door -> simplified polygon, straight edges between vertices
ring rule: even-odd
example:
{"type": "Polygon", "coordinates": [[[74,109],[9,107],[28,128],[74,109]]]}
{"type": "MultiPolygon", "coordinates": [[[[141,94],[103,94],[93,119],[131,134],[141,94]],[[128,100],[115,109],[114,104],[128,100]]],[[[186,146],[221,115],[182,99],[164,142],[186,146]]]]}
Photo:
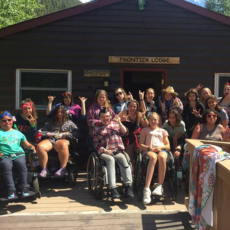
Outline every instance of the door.
{"type": "Polygon", "coordinates": [[[123,87],[127,93],[130,92],[133,94],[133,98],[139,101],[139,90],[144,91],[148,88],[153,88],[155,91],[155,97],[154,99],[157,106],[159,109],[159,98],[160,100],[162,90],[164,87],[166,72],[165,70],[148,70],[144,71],[140,70],[123,70],[123,87]]]}

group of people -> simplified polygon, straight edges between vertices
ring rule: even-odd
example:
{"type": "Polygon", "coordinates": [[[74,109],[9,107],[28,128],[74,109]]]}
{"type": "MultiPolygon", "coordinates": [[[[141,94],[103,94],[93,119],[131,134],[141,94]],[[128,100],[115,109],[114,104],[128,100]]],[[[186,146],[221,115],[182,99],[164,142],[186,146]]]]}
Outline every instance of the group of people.
{"type": "Polygon", "coordinates": [[[188,90],[185,94],[187,102],[184,106],[173,87],[169,86],[162,90],[163,99],[157,109],[154,99],[156,94],[153,88],[148,88],[145,92],[139,91],[139,99],[134,99],[131,93],[127,94],[123,88],[116,88],[114,92],[114,105],[110,103],[107,92],[99,88],[95,93],[93,102],[87,110],[85,104],[87,98],[79,97],[81,101],[81,106],[74,104],[72,95],[69,91],[62,94],[62,102],[52,107],[54,96],[48,96],[48,102],[46,114],[51,118],[40,131],[47,136],[35,148],[32,144],[35,140],[36,132],[37,116],[34,104],[29,98],[21,102],[21,113],[15,115],[17,121],[13,121],[12,115],[7,111],[0,112],[0,166],[3,170],[4,177],[7,182],[9,199],[15,196],[15,190],[12,180],[12,161],[18,167],[20,174],[21,187],[26,197],[27,193],[25,181],[26,168],[22,170],[25,160],[25,155],[21,143],[26,147],[30,147],[36,151],[42,170],[38,176],[45,177],[50,173],[47,168],[48,152],[54,148],[58,154],[60,169],[54,174],[61,177],[65,172],[69,154],[68,146],[70,138],[78,138],[80,133],[76,124],[78,120],[86,118],[89,129],[89,134],[87,140],[87,146],[98,153],[99,157],[105,161],[108,171],[109,188],[113,198],[119,198],[120,195],[116,187],[115,161],[119,165],[127,197],[134,197],[132,185],[135,166],[136,155],[141,151],[143,155],[147,155],[149,159],[143,196],[143,203],[148,205],[151,201],[151,192],[150,187],[156,162],[158,161],[158,184],[152,193],[161,196],[163,192],[163,185],[166,169],[166,161],[170,150],[176,159],[181,158],[185,138],[195,138],[221,141],[228,141],[229,131],[228,124],[229,120],[230,92],[230,84],[226,83],[224,87],[224,96],[219,102],[209,89],[199,84],[196,88],[188,90]],[[127,158],[125,152],[130,156],[131,166],[127,158]],[[201,90],[201,96],[197,93],[201,90]]]}

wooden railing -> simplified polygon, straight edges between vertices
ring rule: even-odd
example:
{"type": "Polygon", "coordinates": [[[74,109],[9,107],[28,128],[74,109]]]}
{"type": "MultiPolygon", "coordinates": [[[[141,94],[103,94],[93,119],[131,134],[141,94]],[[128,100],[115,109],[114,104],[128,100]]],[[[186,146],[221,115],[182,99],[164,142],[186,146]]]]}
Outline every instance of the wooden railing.
{"type": "MultiPolygon", "coordinates": [[[[225,160],[227,161],[222,161],[217,163],[216,166],[216,178],[214,190],[213,213],[214,217],[214,221],[213,226],[210,230],[225,230],[230,229],[230,214],[229,216],[230,208],[230,160],[225,160]]],[[[187,148],[190,152],[190,170],[191,168],[193,151],[194,152],[194,147],[204,144],[212,144],[220,147],[225,151],[230,153],[230,143],[226,142],[220,142],[201,140],[196,140],[188,139],[186,140],[187,144],[187,148]]],[[[185,197],[185,204],[188,210],[189,197],[185,197]]],[[[190,187],[189,189],[189,195],[190,193],[190,187]]],[[[191,169],[190,172],[191,174],[191,169]]]]}

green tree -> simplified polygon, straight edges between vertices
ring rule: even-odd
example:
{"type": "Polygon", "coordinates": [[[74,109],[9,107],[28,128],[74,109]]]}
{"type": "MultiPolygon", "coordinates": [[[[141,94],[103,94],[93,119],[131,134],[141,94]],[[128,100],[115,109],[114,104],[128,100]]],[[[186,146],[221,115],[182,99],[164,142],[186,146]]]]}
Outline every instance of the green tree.
{"type": "Polygon", "coordinates": [[[69,8],[82,4],[82,2],[78,0],[40,0],[40,1],[45,7],[45,8],[41,10],[41,15],[44,15],[69,8]]]}
{"type": "Polygon", "coordinates": [[[34,18],[38,16],[38,12],[44,8],[44,6],[37,0],[0,0],[0,28],[2,28],[11,25],[30,19],[34,18]]]}
{"type": "Polygon", "coordinates": [[[230,0],[206,0],[205,3],[205,7],[210,10],[213,10],[214,11],[230,17],[230,0]]]}

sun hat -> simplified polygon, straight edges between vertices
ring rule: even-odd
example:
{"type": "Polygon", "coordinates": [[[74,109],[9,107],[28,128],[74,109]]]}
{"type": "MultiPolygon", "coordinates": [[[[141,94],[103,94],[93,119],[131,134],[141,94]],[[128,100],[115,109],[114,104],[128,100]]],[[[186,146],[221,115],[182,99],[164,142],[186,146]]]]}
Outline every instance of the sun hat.
{"type": "Polygon", "coordinates": [[[173,87],[172,86],[168,86],[167,88],[162,90],[162,93],[167,93],[165,92],[169,93],[174,94],[172,95],[178,96],[178,93],[175,92],[173,87]]]}

